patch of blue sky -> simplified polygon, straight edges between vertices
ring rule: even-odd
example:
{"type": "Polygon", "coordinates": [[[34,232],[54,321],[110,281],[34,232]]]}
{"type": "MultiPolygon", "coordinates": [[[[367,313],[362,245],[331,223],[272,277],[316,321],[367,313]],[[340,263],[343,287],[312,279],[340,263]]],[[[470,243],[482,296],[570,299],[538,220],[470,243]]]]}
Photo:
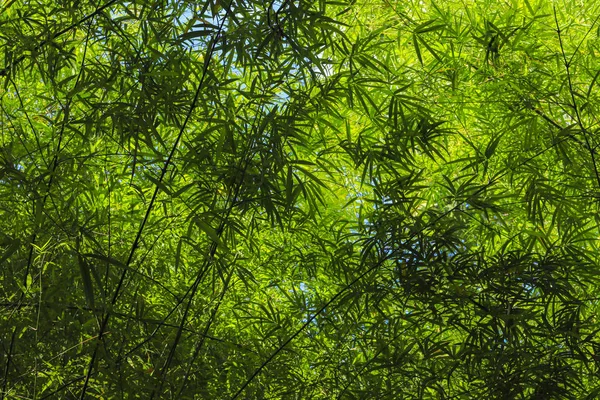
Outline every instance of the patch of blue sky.
{"type": "Polygon", "coordinates": [[[524,282],[523,287],[528,294],[533,294],[535,290],[535,286],[533,284],[529,283],[525,283],[524,282]]]}

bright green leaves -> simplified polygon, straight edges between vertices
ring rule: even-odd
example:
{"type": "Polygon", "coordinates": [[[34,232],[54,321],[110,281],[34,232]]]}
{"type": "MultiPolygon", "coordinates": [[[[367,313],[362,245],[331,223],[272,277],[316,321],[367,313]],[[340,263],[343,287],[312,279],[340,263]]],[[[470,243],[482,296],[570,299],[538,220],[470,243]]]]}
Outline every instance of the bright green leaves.
{"type": "Polygon", "coordinates": [[[577,398],[594,397],[597,277],[598,273],[598,189],[592,156],[597,151],[598,69],[595,27],[598,4],[566,4],[557,22],[561,30],[562,48],[547,3],[447,2],[264,1],[136,2],[66,2],[62,5],[8,2],[0,14],[0,68],[19,60],[6,76],[0,113],[1,171],[0,303],[4,304],[0,334],[7,361],[1,384],[8,396],[40,397],[251,398],[424,398],[428,397],[577,398]]]}
{"type": "Polygon", "coordinates": [[[442,62],[442,58],[438,53],[428,42],[423,36],[425,33],[438,31],[444,29],[446,25],[434,19],[434,20],[427,21],[419,25],[414,29],[412,37],[416,55],[422,66],[423,64],[423,60],[420,48],[420,42],[438,62],[442,62]]]}

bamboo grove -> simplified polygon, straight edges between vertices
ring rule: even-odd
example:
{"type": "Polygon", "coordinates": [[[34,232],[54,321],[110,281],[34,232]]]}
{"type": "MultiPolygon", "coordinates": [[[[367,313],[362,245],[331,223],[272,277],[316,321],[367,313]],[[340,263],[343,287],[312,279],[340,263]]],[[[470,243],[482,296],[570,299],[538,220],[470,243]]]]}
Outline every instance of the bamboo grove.
{"type": "Polygon", "coordinates": [[[0,397],[8,399],[590,399],[600,398],[600,325],[598,319],[600,169],[600,81],[600,2],[525,0],[336,0],[104,0],[5,0],[0,6],[0,397]]]}

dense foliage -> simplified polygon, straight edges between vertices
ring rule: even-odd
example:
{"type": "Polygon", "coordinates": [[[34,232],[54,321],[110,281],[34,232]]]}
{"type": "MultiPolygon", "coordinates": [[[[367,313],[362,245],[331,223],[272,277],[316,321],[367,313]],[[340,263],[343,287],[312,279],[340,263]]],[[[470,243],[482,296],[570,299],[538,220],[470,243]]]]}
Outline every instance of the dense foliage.
{"type": "Polygon", "coordinates": [[[176,0],[9,0],[0,5],[0,216],[0,388],[3,398],[286,399],[594,399],[600,397],[600,327],[598,315],[600,176],[598,169],[600,86],[600,2],[531,0],[482,1],[381,0],[176,0]]]}

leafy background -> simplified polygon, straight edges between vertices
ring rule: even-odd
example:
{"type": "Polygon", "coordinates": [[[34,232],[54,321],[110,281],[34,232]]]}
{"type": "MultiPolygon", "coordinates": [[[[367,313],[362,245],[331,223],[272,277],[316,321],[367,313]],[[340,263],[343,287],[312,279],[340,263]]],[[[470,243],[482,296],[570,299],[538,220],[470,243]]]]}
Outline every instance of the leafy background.
{"type": "Polygon", "coordinates": [[[115,1],[7,1],[0,7],[1,68],[0,279],[0,383],[3,398],[268,398],[594,399],[600,392],[597,382],[600,359],[598,313],[598,126],[599,26],[597,2],[498,1],[317,1],[303,0],[115,1]]]}

